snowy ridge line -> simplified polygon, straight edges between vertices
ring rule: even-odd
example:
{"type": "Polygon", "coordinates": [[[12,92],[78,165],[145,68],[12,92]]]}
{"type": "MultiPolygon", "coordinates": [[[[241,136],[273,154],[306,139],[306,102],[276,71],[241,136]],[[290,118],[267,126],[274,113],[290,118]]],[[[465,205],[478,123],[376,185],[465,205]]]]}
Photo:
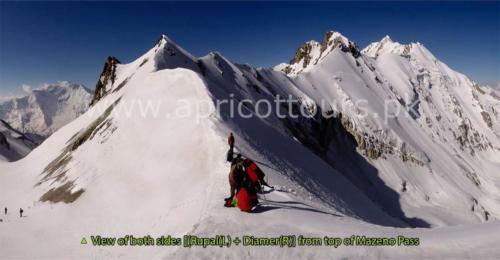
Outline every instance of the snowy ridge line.
{"type": "MultiPolygon", "coordinates": [[[[468,132],[468,126],[450,124],[456,115],[462,118],[467,116],[464,111],[456,112],[459,92],[452,92],[449,84],[459,84],[459,88],[474,92],[479,103],[485,94],[477,91],[472,82],[460,74],[456,74],[444,65],[439,63],[431,53],[420,44],[411,44],[407,47],[398,47],[386,38],[382,40],[376,59],[366,56],[349,41],[331,42],[328,35],[326,42],[332,45],[321,53],[321,61],[311,65],[307,70],[291,75],[267,69],[254,69],[247,65],[235,65],[218,53],[212,53],[204,57],[196,58],[167,38],[162,36],[154,48],[131,64],[117,64],[115,82],[126,82],[122,87],[107,83],[113,92],[122,93],[137,74],[159,70],[171,70],[175,68],[184,68],[196,72],[208,85],[215,84],[219,87],[208,91],[223,91],[236,100],[249,100],[253,103],[243,108],[254,116],[260,110],[254,103],[274,100],[280,95],[294,97],[298,100],[308,100],[299,104],[320,108],[320,103],[326,100],[332,108],[336,108],[335,104],[351,103],[339,111],[333,111],[332,116],[342,112],[341,124],[345,132],[353,138],[358,149],[375,165],[396,159],[422,166],[424,172],[446,172],[444,179],[466,178],[456,183],[470,182],[480,169],[474,169],[465,175],[453,176],[456,171],[462,171],[463,167],[456,161],[454,150],[471,149],[470,156],[461,157],[471,165],[477,165],[475,156],[477,152],[489,152],[487,147],[492,147],[491,137],[498,139],[494,132],[487,128],[481,130],[485,135],[477,135],[477,131],[468,132]],[[396,114],[391,118],[382,119],[376,115],[387,114],[386,100],[391,100],[399,111],[410,111],[421,116],[413,117],[409,113],[396,114]],[[368,113],[360,118],[361,106],[351,101],[366,100],[368,113]],[[394,77],[385,69],[398,66],[394,77]],[[331,90],[331,71],[335,71],[333,81],[335,88],[331,90]],[[402,78],[398,70],[405,71],[402,78]],[[339,94],[348,100],[338,99],[339,94]],[[454,170],[449,169],[450,164],[455,166],[454,170]],[[431,145],[438,141],[440,146],[431,145]],[[450,144],[449,140],[458,140],[450,144]]],[[[323,157],[337,169],[337,159],[328,154],[343,148],[332,145],[335,138],[329,137],[326,143],[320,140],[322,135],[328,135],[328,131],[338,131],[323,123],[321,118],[308,118],[304,115],[296,119],[282,119],[274,114],[260,120],[270,126],[295,138],[323,157]],[[313,128],[319,123],[322,129],[319,133],[313,128]]],[[[392,169],[386,167],[383,172],[392,172],[392,179],[408,179],[397,174],[401,169],[392,169]]],[[[217,95],[212,101],[216,103],[228,96],[217,95]]],[[[407,164],[404,171],[420,171],[407,164]]],[[[392,189],[399,190],[399,184],[392,182],[392,189]]],[[[480,103],[482,108],[488,107],[489,103],[480,103]]],[[[471,98],[469,94],[459,99],[464,100],[471,98]]],[[[204,115],[209,117],[214,116],[211,112],[204,115]]],[[[481,188],[475,185],[472,189],[481,188]]],[[[295,107],[287,111],[293,112],[295,107]]],[[[458,188],[462,192],[466,188],[458,188]]]]}
{"type": "Polygon", "coordinates": [[[99,81],[102,87],[94,96],[95,103],[84,114],[60,129],[24,158],[12,163],[0,162],[0,182],[1,198],[9,208],[23,207],[29,218],[10,218],[0,235],[0,249],[6,257],[87,258],[141,257],[166,258],[208,257],[217,258],[327,258],[333,252],[328,248],[301,248],[291,249],[234,247],[227,250],[212,248],[188,250],[156,247],[140,249],[129,247],[98,248],[79,244],[82,238],[97,234],[115,237],[125,234],[158,236],[191,234],[208,237],[215,234],[269,236],[280,234],[302,234],[311,236],[364,234],[373,237],[399,236],[420,237],[422,246],[396,250],[386,247],[337,248],[336,255],[347,258],[364,258],[376,255],[385,258],[460,258],[464,256],[492,258],[500,253],[495,245],[500,214],[498,176],[500,153],[491,147],[499,147],[499,114],[494,112],[500,101],[489,92],[439,61],[421,44],[413,44],[411,48],[392,48],[388,40],[376,48],[376,58],[367,55],[341,34],[328,33],[325,42],[300,49],[290,72],[235,64],[218,53],[196,58],[164,35],[147,53],[129,63],[117,63],[104,69],[99,81]],[[239,152],[270,167],[264,169],[270,183],[287,192],[266,193],[264,200],[279,202],[272,205],[263,203],[253,214],[245,214],[234,208],[223,208],[223,199],[228,196],[228,165],[223,163],[227,149],[227,135],[233,132],[239,152]],[[246,117],[223,106],[215,114],[216,100],[227,100],[232,96],[236,100],[251,100],[242,110],[256,114],[261,108],[255,104],[260,100],[274,101],[277,96],[291,96],[299,102],[281,107],[288,113],[300,112],[301,104],[309,111],[314,108],[333,116],[326,118],[318,115],[281,118],[273,113],[266,117],[246,117]],[[174,114],[182,106],[178,100],[209,103],[184,116],[174,116],[167,119],[146,116],[138,106],[125,116],[111,113],[121,105],[134,100],[159,100],[158,115],[174,114]],[[398,114],[383,123],[384,101],[392,99],[400,111],[414,110],[413,116],[398,114]],[[361,108],[355,100],[367,100],[367,116],[359,117],[361,108]],[[425,168],[411,161],[412,157],[425,161],[425,168]],[[106,114],[106,107],[119,101],[118,105],[106,114]],[[45,179],[46,169],[53,169],[55,174],[45,179]],[[392,148],[379,140],[387,140],[392,148]]]}

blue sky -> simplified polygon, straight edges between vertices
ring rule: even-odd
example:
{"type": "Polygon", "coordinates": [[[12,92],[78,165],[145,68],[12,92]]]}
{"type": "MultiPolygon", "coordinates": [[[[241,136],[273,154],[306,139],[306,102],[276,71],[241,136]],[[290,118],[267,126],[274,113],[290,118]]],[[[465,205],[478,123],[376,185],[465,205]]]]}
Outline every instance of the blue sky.
{"type": "Polygon", "coordinates": [[[112,55],[118,57],[123,63],[131,61],[150,49],[161,34],[166,34],[197,57],[216,50],[237,63],[247,63],[257,66],[271,66],[290,59],[297,48],[310,39],[321,40],[326,31],[337,30],[362,47],[373,41],[377,41],[387,34],[400,43],[421,42],[439,58],[453,68],[484,84],[498,85],[500,72],[500,2],[317,2],[313,3],[257,2],[252,3],[236,2],[185,2],[181,3],[159,2],[147,3],[133,2],[93,3],[85,2],[0,2],[0,96],[18,92],[23,84],[36,86],[42,83],[66,80],[82,83],[93,89],[106,57],[112,55]]]}

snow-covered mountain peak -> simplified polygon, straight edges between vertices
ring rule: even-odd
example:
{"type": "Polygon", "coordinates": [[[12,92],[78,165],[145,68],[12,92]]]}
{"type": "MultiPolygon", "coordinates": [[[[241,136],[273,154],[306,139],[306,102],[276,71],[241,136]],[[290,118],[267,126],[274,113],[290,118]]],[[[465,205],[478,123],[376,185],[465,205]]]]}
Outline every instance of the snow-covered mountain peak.
{"type": "Polygon", "coordinates": [[[410,48],[411,48],[411,44],[407,45],[400,44],[399,42],[395,42],[390,38],[391,37],[387,35],[380,40],[381,41],[371,43],[365,48],[361,51],[364,55],[366,55],[370,57],[376,58],[380,55],[388,53],[391,53],[402,54],[410,48]]]}
{"type": "Polygon", "coordinates": [[[39,87],[32,89],[27,89],[28,93],[24,96],[15,98],[3,99],[0,103],[0,118],[4,120],[15,129],[25,134],[33,134],[45,137],[51,134],[58,129],[83,113],[88,108],[92,94],[91,91],[81,84],[72,83],[68,81],[60,81],[52,84],[45,84],[39,87]]]}
{"type": "Polygon", "coordinates": [[[412,42],[407,44],[403,44],[393,40],[387,35],[377,42],[373,42],[361,51],[361,53],[369,57],[376,58],[383,55],[389,54],[402,56],[407,57],[412,57],[415,59],[424,60],[428,60],[434,62],[436,59],[432,53],[422,44],[419,42],[412,42]]]}
{"type": "Polygon", "coordinates": [[[344,51],[349,51],[357,49],[356,45],[340,33],[335,31],[327,31],[325,34],[321,43],[314,40],[307,41],[304,45],[297,50],[294,56],[290,61],[289,64],[283,63],[274,67],[274,70],[282,71],[290,76],[295,76],[300,73],[308,71],[330,54],[335,48],[340,48],[344,51]]]}
{"type": "Polygon", "coordinates": [[[385,35],[387,36],[384,36],[380,42],[385,42],[385,43],[389,42],[393,42],[393,41],[389,35],[385,35]]]}
{"type": "Polygon", "coordinates": [[[128,84],[131,79],[137,74],[148,73],[160,70],[167,69],[183,68],[196,70],[197,66],[197,58],[193,56],[165,34],[162,34],[151,49],[135,60],[127,64],[123,64],[115,57],[108,57],[105,62],[103,70],[96,85],[96,90],[91,105],[95,104],[109,94],[119,91],[123,87],[128,84]]]}
{"type": "Polygon", "coordinates": [[[157,70],[166,69],[172,69],[178,67],[182,67],[193,68],[192,63],[197,60],[197,59],[188,52],[181,47],[174,41],[165,35],[162,35],[160,43],[154,50],[155,52],[154,57],[155,67],[157,70]]]}
{"type": "Polygon", "coordinates": [[[350,41],[350,40],[339,32],[335,31],[330,31],[326,32],[323,39],[322,44],[330,44],[331,42],[336,40],[341,42],[346,45],[348,45],[350,41]]]}
{"type": "Polygon", "coordinates": [[[166,43],[167,42],[171,41],[169,37],[167,35],[163,34],[162,33],[157,41],[155,46],[158,47],[161,45],[166,43]]]}

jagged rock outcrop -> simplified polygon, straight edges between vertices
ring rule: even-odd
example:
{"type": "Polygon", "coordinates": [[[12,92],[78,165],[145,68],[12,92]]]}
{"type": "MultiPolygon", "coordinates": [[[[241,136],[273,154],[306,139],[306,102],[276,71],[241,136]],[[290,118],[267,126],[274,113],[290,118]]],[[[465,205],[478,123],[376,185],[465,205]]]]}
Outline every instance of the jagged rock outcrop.
{"type": "Polygon", "coordinates": [[[350,41],[349,40],[349,44],[347,46],[345,45],[341,45],[341,47],[342,51],[351,53],[355,59],[356,58],[357,58],[361,56],[361,55],[360,51],[356,44],[350,41]]]}
{"type": "Polygon", "coordinates": [[[482,111],[481,114],[482,117],[485,122],[488,126],[489,127],[491,128],[493,125],[492,120],[488,112],[484,111],[482,111]]]}
{"type": "Polygon", "coordinates": [[[102,72],[98,81],[96,85],[94,96],[90,104],[90,105],[94,105],[94,104],[105,96],[111,88],[115,82],[116,76],[116,70],[117,64],[120,64],[120,61],[116,57],[109,56],[106,61],[102,72]]]}
{"type": "Polygon", "coordinates": [[[304,44],[304,46],[300,47],[296,52],[294,56],[290,61],[290,64],[294,64],[298,63],[303,60],[302,67],[305,68],[309,65],[311,58],[311,52],[313,48],[313,46],[316,47],[318,43],[310,41],[304,44]]]}
{"type": "Polygon", "coordinates": [[[306,70],[310,67],[317,64],[329,53],[335,49],[338,48],[345,52],[351,52],[356,58],[360,56],[360,52],[356,45],[338,32],[330,31],[326,32],[321,43],[313,40],[307,42],[296,51],[293,57],[288,64],[282,64],[279,70],[287,74],[292,76],[306,70]]]}

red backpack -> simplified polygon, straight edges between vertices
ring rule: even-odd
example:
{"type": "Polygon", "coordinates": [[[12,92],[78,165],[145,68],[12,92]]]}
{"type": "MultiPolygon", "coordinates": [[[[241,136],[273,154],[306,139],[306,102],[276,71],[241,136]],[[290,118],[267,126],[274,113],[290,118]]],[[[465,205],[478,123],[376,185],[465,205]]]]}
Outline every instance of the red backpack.
{"type": "Polygon", "coordinates": [[[256,164],[252,161],[248,159],[246,159],[245,161],[245,165],[247,176],[248,174],[249,179],[253,184],[257,184],[258,185],[260,177],[259,179],[258,169],[259,170],[256,164]]]}
{"type": "Polygon", "coordinates": [[[239,207],[241,211],[250,212],[251,212],[252,208],[257,205],[258,201],[257,198],[257,194],[255,193],[250,192],[248,188],[244,187],[241,187],[236,194],[237,202],[237,206],[239,207]]]}

